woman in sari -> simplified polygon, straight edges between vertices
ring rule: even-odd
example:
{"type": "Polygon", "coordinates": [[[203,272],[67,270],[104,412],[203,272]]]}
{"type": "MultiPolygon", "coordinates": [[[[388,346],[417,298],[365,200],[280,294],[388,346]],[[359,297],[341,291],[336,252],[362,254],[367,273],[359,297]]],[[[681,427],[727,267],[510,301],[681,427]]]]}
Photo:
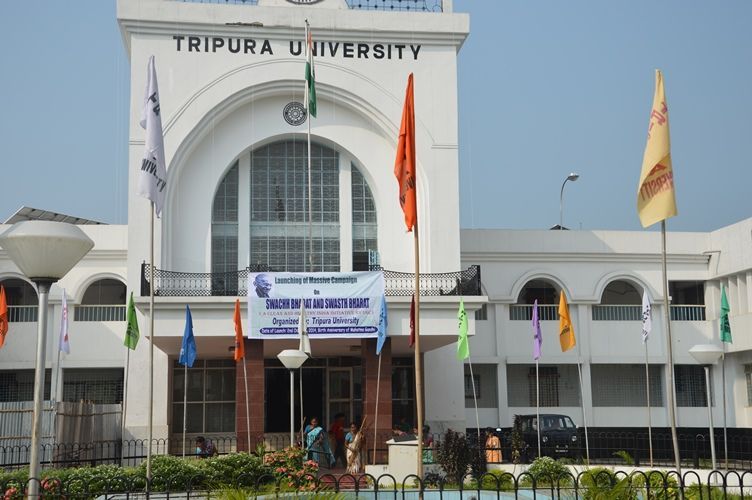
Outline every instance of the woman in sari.
{"type": "Polygon", "coordinates": [[[331,467],[334,461],[334,457],[330,449],[328,439],[326,433],[318,423],[318,419],[314,417],[304,431],[306,440],[306,448],[308,452],[308,458],[317,462],[320,467],[324,465],[331,467]]]}
{"type": "Polygon", "coordinates": [[[361,450],[364,442],[362,428],[358,429],[355,423],[351,423],[350,428],[350,432],[346,435],[345,440],[347,467],[347,473],[355,475],[360,473],[361,469],[361,450]]]}

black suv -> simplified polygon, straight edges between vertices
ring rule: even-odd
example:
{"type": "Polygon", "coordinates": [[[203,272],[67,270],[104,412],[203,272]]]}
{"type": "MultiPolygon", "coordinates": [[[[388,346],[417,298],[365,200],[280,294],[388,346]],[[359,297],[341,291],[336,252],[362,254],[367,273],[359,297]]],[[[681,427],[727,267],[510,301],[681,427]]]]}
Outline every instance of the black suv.
{"type": "MultiPolygon", "coordinates": [[[[558,414],[540,414],[540,419],[542,423],[541,432],[541,455],[550,456],[555,458],[565,456],[575,458],[579,456],[580,448],[577,427],[569,416],[558,414]]],[[[519,415],[523,441],[527,446],[526,455],[530,458],[537,456],[538,445],[537,420],[537,415],[519,415]]]]}

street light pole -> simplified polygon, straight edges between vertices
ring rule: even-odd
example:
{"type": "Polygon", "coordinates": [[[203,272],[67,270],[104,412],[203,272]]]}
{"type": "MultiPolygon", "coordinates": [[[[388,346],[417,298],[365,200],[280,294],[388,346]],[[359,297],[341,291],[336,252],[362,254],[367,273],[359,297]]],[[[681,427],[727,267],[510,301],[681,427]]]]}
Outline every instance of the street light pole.
{"type": "Polygon", "coordinates": [[[723,354],[723,350],[719,347],[712,344],[703,344],[693,346],[688,353],[700,364],[704,367],[706,386],[706,393],[709,423],[709,435],[711,450],[712,469],[716,470],[716,455],[714,437],[714,430],[712,410],[710,376],[710,367],[718,361],[723,354]]]}
{"type": "Polygon", "coordinates": [[[47,221],[23,221],[13,225],[0,236],[0,245],[23,274],[37,285],[38,296],[38,319],[37,346],[34,385],[34,403],[32,420],[31,449],[28,491],[28,497],[33,499],[39,497],[41,481],[40,472],[41,425],[43,408],[45,379],[48,298],[51,285],[67,274],[74,265],[90,251],[95,243],[78,227],[67,223],[47,221]]]}
{"type": "Polygon", "coordinates": [[[287,349],[280,352],[277,357],[290,372],[290,447],[295,447],[294,436],[295,432],[294,411],[295,398],[294,391],[294,371],[302,366],[304,362],[308,359],[308,355],[304,351],[297,349],[287,349]]]}
{"type": "Polygon", "coordinates": [[[572,172],[567,177],[562,184],[560,192],[560,220],[559,229],[562,230],[564,229],[563,222],[563,195],[564,187],[568,181],[575,181],[579,179],[579,174],[572,172]]]}

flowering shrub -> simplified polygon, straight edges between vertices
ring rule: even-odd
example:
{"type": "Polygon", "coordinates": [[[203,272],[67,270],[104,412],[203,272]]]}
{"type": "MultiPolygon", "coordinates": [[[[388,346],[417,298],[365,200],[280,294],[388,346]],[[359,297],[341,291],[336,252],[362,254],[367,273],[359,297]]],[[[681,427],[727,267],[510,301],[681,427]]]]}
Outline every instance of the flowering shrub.
{"type": "Polygon", "coordinates": [[[275,477],[282,480],[282,485],[291,488],[300,487],[306,489],[311,489],[314,485],[318,470],[318,465],[316,461],[306,459],[306,450],[295,447],[290,447],[282,450],[268,453],[264,456],[264,464],[275,477]]]}

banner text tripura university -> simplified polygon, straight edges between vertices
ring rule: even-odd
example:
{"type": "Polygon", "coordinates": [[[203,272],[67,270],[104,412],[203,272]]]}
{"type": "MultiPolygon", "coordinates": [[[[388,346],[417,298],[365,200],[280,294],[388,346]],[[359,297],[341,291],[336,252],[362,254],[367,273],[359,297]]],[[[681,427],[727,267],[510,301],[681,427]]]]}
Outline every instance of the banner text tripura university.
{"type": "Polygon", "coordinates": [[[384,281],[382,272],[320,273],[270,273],[249,274],[248,289],[249,338],[297,338],[300,304],[303,299],[306,312],[307,332],[311,338],[360,338],[377,337],[384,290],[384,281]]]}

